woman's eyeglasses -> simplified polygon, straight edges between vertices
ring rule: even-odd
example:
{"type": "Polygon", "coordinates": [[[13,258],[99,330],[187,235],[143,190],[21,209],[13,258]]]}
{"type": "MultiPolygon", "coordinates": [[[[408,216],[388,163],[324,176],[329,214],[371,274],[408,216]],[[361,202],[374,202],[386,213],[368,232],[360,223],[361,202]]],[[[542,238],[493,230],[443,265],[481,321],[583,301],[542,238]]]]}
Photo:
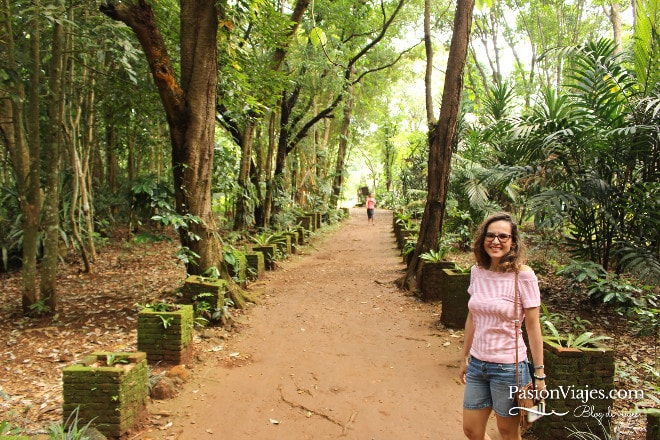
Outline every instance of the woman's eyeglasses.
{"type": "Polygon", "coordinates": [[[487,241],[492,241],[496,238],[498,238],[500,242],[505,243],[503,242],[507,242],[511,237],[511,234],[502,233],[496,234],[498,233],[488,232],[485,235],[487,241]]]}

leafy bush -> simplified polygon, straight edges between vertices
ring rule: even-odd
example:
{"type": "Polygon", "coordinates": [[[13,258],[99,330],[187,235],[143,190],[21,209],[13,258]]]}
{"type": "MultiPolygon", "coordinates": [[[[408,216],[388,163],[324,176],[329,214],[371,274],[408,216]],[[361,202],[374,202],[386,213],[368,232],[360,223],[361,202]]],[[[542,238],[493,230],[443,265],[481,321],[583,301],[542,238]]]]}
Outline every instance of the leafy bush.
{"type": "Polygon", "coordinates": [[[598,280],[589,286],[588,296],[593,300],[604,303],[611,303],[624,306],[629,306],[636,303],[636,298],[640,296],[644,292],[643,288],[634,285],[629,281],[620,277],[612,276],[607,276],[598,280]]]}
{"type": "Polygon", "coordinates": [[[577,291],[583,288],[587,285],[597,282],[598,280],[607,276],[607,273],[601,265],[597,263],[589,261],[585,261],[571,260],[570,263],[556,272],[557,275],[562,275],[569,280],[569,285],[573,291],[577,291]]]}
{"type": "Polygon", "coordinates": [[[450,250],[450,248],[446,247],[440,247],[438,251],[432,249],[427,252],[420,254],[419,258],[426,262],[431,263],[435,263],[445,261],[450,250]]]}
{"type": "Polygon", "coordinates": [[[567,348],[583,348],[591,346],[598,342],[611,339],[610,337],[604,335],[594,336],[594,333],[589,331],[576,335],[572,333],[568,333],[565,335],[561,335],[552,322],[547,320],[543,323],[550,329],[551,335],[545,335],[544,339],[558,344],[567,348]]]}

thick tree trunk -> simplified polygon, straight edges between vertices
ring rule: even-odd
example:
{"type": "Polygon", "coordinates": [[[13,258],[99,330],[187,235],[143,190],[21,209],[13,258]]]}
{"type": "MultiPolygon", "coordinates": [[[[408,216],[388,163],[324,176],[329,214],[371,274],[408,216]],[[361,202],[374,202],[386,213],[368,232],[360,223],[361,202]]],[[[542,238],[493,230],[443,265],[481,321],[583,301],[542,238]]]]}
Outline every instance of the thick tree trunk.
{"type": "Polygon", "coordinates": [[[432,125],[429,132],[428,193],[417,245],[403,281],[403,287],[409,290],[416,290],[417,280],[421,278],[421,266],[419,255],[431,249],[436,249],[442,228],[442,223],[445,211],[452,152],[456,141],[457,121],[459,114],[465,61],[467,55],[471,25],[474,0],[458,0],[456,8],[453,34],[448,59],[439,120],[436,125],[432,125]]]}
{"type": "Polygon", "coordinates": [[[187,265],[188,273],[199,274],[220,264],[221,247],[211,206],[211,194],[217,85],[217,12],[214,0],[180,0],[181,83],[177,83],[175,73],[151,6],[145,0],[140,0],[134,4],[127,4],[110,2],[101,6],[101,11],[111,18],[123,22],[133,29],[144,51],[166,112],[172,144],[172,162],[177,213],[187,219],[189,227],[178,229],[182,246],[197,254],[198,258],[187,265]]]}

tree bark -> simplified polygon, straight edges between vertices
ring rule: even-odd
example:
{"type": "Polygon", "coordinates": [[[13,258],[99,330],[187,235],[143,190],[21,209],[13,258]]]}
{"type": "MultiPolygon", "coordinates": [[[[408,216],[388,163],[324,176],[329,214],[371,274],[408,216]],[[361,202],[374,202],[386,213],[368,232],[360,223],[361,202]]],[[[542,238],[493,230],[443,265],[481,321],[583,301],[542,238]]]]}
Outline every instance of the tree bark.
{"type": "Polygon", "coordinates": [[[454,29],[449,52],[439,120],[436,124],[430,125],[429,134],[429,145],[428,176],[427,180],[428,192],[425,209],[422,219],[418,241],[402,284],[405,289],[416,290],[418,281],[421,277],[422,264],[419,255],[431,249],[436,249],[442,228],[442,223],[445,212],[452,152],[456,141],[457,121],[459,115],[465,62],[468,50],[474,0],[458,0],[454,20],[454,29]]]}
{"type": "Polygon", "coordinates": [[[47,138],[47,147],[45,169],[45,200],[43,209],[44,247],[44,254],[42,264],[40,291],[41,297],[50,308],[53,313],[57,310],[58,301],[57,290],[57,268],[59,256],[59,215],[60,155],[62,140],[63,108],[63,102],[62,83],[64,59],[64,30],[61,21],[54,21],[49,79],[48,113],[49,127],[47,138]]]}
{"type": "Polygon", "coordinates": [[[622,35],[622,21],[620,11],[620,6],[617,0],[611,0],[609,3],[609,12],[606,8],[606,12],[612,25],[613,39],[615,43],[616,49],[615,53],[619,54],[623,50],[622,35]]]}
{"type": "Polygon", "coordinates": [[[346,92],[348,97],[344,109],[340,133],[335,170],[332,189],[332,197],[330,201],[330,206],[337,209],[340,198],[341,191],[344,181],[344,172],[345,164],[348,148],[349,131],[354,101],[354,85],[352,84],[346,92]]]}
{"type": "Polygon", "coordinates": [[[254,119],[246,123],[242,133],[241,148],[241,156],[239,169],[238,184],[241,189],[241,193],[239,193],[237,198],[233,229],[236,231],[245,229],[251,226],[254,222],[254,202],[251,198],[250,189],[250,181],[252,166],[252,153],[256,127],[254,119]]]}
{"type": "Polygon", "coordinates": [[[156,22],[152,7],[145,0],[140,0],[132,5],[110,2],[101,6],[100,10],[111,18],[125,23],[134,31],[144,51],[165,110],[170,130],[176,211],[187,221],[187,227],[179,228],[179,235],[182,246],[199,256],[187,264],[188,273],[200,274],[212,267],[218,267],[221,260],[221,247],[211,206],[211,191],[214,145],[215,115],[217,99],[217,44],[218,16],[214,0],[180,0],[180,15],[181,77],[179,85],[165,44],[156,22]]]}
{"type": "MultiPolygon", "coordinates": [[[[25,99],[25,91],[22,83],[19,78],[11,88],[14,99],[3,109],[8,121],[2,127],[7,143],[12,166],[15,173],[22,217],[22,227],[24,231],[22,285],[22,309],[24,314],[28,314],[32,311],[30,307],[38,301],[38,293],[36,287],[36,248],[39,213],[40,206],[35,204],[33,187],[35,174],[31,168],[35,163],[32,157],[24,123],[25,115],[24,103],[25,99]]],[[[5,25],[2,30],[3,38],[5,42],[8,67],[18,78],[20,74],[16,57],[11,18],[11,0],[5,0],[3,7],[3,21],[5,25]]],[[[32,84],[32,88],[38,88],[38,84],[32,84]]],[[[33,41],[32,50],[36,49],[33,41]]],[[[31,60],[37,64],[38,59],[31,60]]],[[[39,178],[35,182],[39,186],[39,178]]],[[[38,64],[33,67],[39,69],[38,64]]]]}

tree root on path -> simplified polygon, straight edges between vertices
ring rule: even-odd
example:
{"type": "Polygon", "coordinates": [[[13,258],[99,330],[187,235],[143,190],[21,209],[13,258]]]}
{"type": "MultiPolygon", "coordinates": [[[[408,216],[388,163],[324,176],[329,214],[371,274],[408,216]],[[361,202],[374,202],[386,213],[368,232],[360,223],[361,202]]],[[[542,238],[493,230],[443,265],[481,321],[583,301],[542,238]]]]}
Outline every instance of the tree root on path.
{"type": "Polygon", "coordinates": [[[283,390],[281,384],[277,387],[280,393],[281,400],[293,408],[297,408],[307,412],[308,414],[313,415],[317,415],[342,428],[342,436],[346,435],[347,431],[350,429],[354,421],[357,416],[357,412],[354,411],[346,422],[347,423],[343,423],[332,416],[320,411],[315,410],[307,407],[303,405],[286,398],[283,390]]]}

